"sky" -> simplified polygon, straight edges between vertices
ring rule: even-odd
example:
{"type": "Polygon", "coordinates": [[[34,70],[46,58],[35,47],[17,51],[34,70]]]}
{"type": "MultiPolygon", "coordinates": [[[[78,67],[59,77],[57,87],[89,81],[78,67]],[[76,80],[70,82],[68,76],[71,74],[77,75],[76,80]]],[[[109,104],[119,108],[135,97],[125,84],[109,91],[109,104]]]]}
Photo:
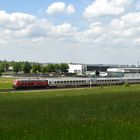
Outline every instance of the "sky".
{"type": "Polygon", "coordinates": [[[26,0],[22,1],[16,0],[0,0],[0,60],[15,61],[29,61],[47,63],[75,63],[98,64],[120,64],[137,65],[140,61],[140,0],[62,0],[58,1],[54,0],[26,0]]]}

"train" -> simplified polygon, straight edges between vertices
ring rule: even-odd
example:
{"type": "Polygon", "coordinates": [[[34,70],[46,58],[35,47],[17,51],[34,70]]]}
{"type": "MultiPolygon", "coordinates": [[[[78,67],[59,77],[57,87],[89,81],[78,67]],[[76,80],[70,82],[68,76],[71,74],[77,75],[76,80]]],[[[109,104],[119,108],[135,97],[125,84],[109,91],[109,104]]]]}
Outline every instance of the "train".
{"type": "Polygon", "coordinates": [[[110,77],[102,78],[87,78],[69,77],[65,77],[61,78],[37,78],[33,79],[29,78],[23,79],[17,79],[13,81],[13,87],[16,89],[39,88],[59,88],[76,87],[84,87],[88,86],[93,87],[91,86],[96,86],[103,85],[101,86],[108,85],[117,85],[127,83],[131,84],[134,83],[140,83],[140,77],[116,77],[108,78],[110,77]]]}

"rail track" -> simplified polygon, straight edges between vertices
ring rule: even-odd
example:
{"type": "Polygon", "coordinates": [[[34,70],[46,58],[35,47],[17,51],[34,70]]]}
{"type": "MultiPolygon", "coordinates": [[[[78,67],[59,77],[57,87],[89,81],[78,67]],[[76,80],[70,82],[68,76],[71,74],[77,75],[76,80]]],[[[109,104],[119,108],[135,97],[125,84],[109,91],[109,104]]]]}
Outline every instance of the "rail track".
{"type": "Polygon", "coordinates": [[[86,89],[90,88],[92,88],[87,86],[83,87],[84,86],[80,87],[68,87],[54,88],[39,88],[25,89],[0,89],[0,93],[8,93],[21,92],[32,92],[45,91],[51,91],[56,90],[54,91],[59,90],[68,90],[79,89],[83,89],[88,88],[86,89]]]}

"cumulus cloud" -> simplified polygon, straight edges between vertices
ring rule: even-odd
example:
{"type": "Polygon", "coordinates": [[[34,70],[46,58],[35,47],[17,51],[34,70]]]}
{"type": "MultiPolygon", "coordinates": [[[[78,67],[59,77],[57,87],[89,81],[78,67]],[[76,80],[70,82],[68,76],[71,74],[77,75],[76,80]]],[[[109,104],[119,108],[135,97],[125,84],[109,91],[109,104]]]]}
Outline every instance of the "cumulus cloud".
{"type": "Polygon", "coordinates": [[[9,14],[4,11],[0,11],[0,26],[4,27],[8,29],[14,29],[16,30],[21,29],[25,27],[30,24],[33,24],[31,23],[35,22],[36,18],[33,16],[28,14],[22,13],[15,13],[9,14]]]}
{"type": "Polygon", "coordinates": [[[72,36],[73,32],[77,31],[76,30],[75,26],[74,28],[70,23],[63,23],[58,25],[54,25],[51,23],[46,19],[40,19],[34,16],[28,14],[22,13],[7,13],[4,11],[0,11],[0,43],[4,43],[17,42],[24,39],[34,40],[38,40],[42,41],[44,39],[49,38],[49,39],[57,37],[58,40],[63,37],[68,38],[68,36],[72,36]]]}
{"type": "Polygon", "coordinates": [[[125,6],[129,4],[130,3],[129,0],[95,0],[92,4],[85,8],[84,15],[85,17],[89,18],[93,18],[102,16],[113,15],[119,15],[125,12],[125,6]]]}
{"type": "Polygon", "coordinates": [[[140,29],[139,24],[140,26],[140,12],[135,12],[126,14],[121,16],[121,17],[113,19],[109,24],[105,25],[99,21],[91,23],[85,30],[78,31],[76,27],[73,26],[69,23],[64,23],[57,25],[53,25],[55,24],[51,23],[46,19],[40,19],[34,16],[28,14],[22,13],[13,13],[9,14],[4,11],[0,11],[0,42],[6,43],[7,40],[7,42],[11,41],[15,41],[16,43],[17,38],[22,40],[23,38],[25,39],[38,40],[42,41],[42,38],[47,39],[45,38],[52,40],[55,38],[58,40],[63,38],[65,40],[70,40],[73,42],[81,43],[81,46],[83,46],[82,43],[89,43],[87,44],[98,43],[107,42],[111,44],[123,41],[126,42],[131,42],[135,43],[136,41],[137,45],[139,41],[140,29]]]}
{"type": "Polygon", "coordinates": [[[69,4],[66,9],[67,13],[70,14],[74,13],[75,11],[75,9],[73,5],[71,4],[69,4]]]}
{"type": "Polygon", "coordinates": [[[135,12],[133,13],[129,13],[125,15],[124,15],[118,19],[111,20],[113,21],[111,22],[110,26],[112,29],[112,31],[110,31],[114,34],[112,35],[117,35],[117,36],[122,38],[125,37],[129,37],[131,40],[132,36],[134,39],[137,35],[137,38],[140,34],[140,26],[139,28],[140,22],[140,12],[135,12]]]}
{"type": "MultiPolygon", "coordinates": [[[[112,21],[106,24],[100,21],[96,20],[88,25],[87,27],[83,28],[83,30],[79,29],[68,22],[63,22],[60,24],[56,25],[50,22],[45,18],[38,18],[32,15],[24,13],[8,13],[4,11],[0,11],[0,42],[1,46],[10,46],[12,51],[12,45],[15,49],[21,46],[28,48],[28,45],[32,52],[34,46],[37,50],[42,46],[44,50],[43,53],[48,50],[52,53],[49,54],[50,58],[54,51],[57,50],[56,55],[59,50],[64,51],[64,54],[72,54],[73,50],[75,50],[75,59],[77,50],[80,54],[82,53],[86,58],[89,53],[90,57],[90,61],[93,56],[93,54],[98,57],[97,54],[104,52],[111,53],[115,52],[117,56],[118,55],[117,51],[122,52],[127,51],[129,48],[130,50],[128,53],[135,50],[140,43],[140,12],[132,12],[121,15],[113,18],[112,21]]],[[[60,53],[61,57],[63,55],[60,53]]]]}
{"type": "Polygon", "coordinates": [[[49,15],[57,14],[58,13],[62,13],[71,14],[75,12],[75,8],[74,7],[72,4],[67,5],[63,2],[55,2],[51,4],[46,11],[49,15]]]}

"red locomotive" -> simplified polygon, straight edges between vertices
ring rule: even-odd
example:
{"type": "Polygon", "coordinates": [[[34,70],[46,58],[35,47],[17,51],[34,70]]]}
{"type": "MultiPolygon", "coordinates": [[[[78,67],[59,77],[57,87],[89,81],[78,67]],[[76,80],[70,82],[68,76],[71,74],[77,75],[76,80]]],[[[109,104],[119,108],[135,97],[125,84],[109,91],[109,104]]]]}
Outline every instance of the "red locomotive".
{"type": "Polygon", "coordinates": [[[14,80],[13,85],[13,86],[15,89],[26,88],[47,88],[48,86],[48,80],[44,79],[17,79],[19,80],[14,80]]]}

